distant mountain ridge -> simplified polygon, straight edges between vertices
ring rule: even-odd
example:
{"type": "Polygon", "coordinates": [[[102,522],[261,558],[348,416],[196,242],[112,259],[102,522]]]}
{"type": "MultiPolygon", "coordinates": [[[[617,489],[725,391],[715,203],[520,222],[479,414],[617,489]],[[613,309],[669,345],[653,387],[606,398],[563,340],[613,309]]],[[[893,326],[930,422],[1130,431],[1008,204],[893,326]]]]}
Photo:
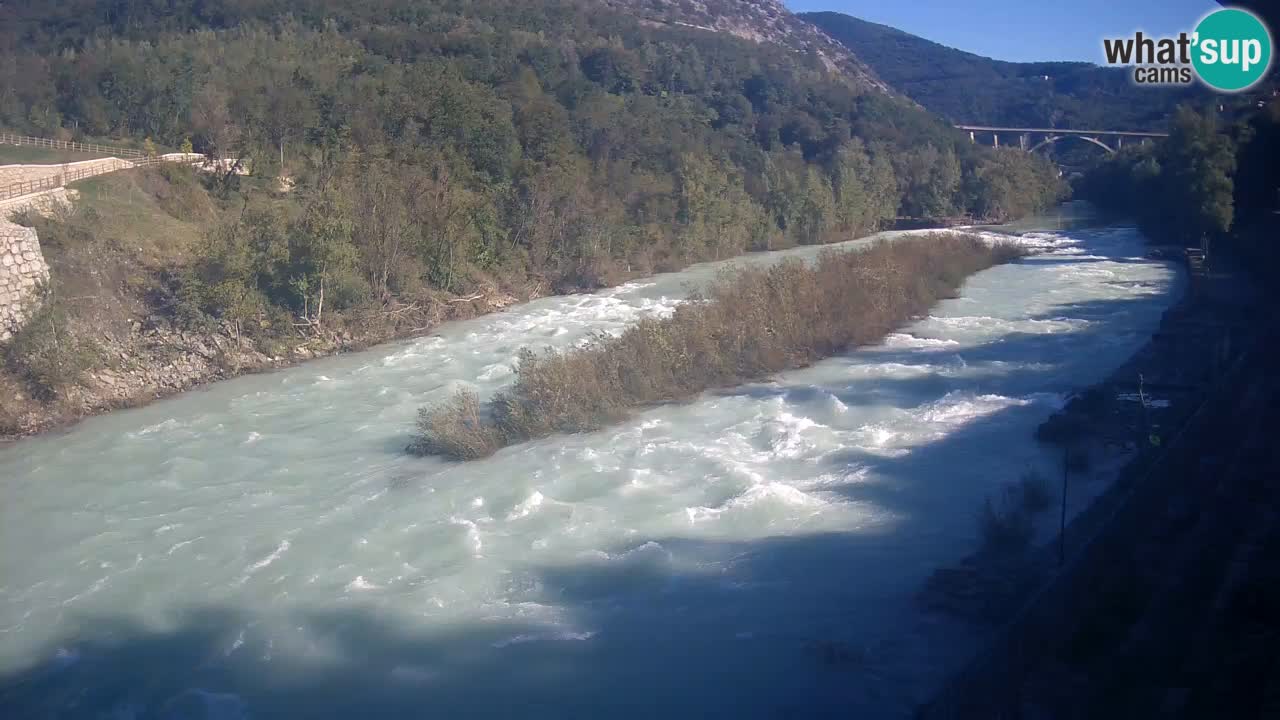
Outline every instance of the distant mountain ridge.
{"type": "Polygon", "coordinates": [[[1022,63],[1002,61],[951,48],[891,27],[830,11],[798,15],[851,49],[880,79],[925,107],[955,123],[1132,130],[1160,128],[1178,102],[1206,96],[1200,88],[1164,88],[1135,86],[1126,69],[1102,67],[1083,62],[1036,62],[1022,63]]]}

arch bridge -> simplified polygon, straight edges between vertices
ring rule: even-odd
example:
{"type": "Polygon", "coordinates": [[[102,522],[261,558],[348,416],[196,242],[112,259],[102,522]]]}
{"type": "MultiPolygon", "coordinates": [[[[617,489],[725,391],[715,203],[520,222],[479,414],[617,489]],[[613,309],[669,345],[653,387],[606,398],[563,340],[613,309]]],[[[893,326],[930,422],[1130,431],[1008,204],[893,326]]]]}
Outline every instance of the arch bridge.
{"type": "Polygon", "coordinates": [[[1167,137],[1169,133],[1163,132],[1092,130],[1049,128],[1004,127],[968,125],[954,125],[958,129],[967,131],[972,142],[977,142],[980,136],[991,135],[993,146],[1000,147],[1000,134],[1017,137],[1018,147],[1025,151],[1033,152],[1067,138],[1077,139],[1099,146],[1110,155],[1122,148],[1126,137],[1145,144],[1155,138],[1167,137]]]}

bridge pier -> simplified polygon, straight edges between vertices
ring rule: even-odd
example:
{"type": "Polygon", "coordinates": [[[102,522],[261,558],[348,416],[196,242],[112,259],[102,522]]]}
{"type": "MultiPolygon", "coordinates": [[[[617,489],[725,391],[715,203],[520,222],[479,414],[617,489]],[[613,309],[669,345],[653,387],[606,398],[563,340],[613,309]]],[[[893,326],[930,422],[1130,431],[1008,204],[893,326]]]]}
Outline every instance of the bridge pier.
{"type": "Polygon", "coordinates": [[[1013,127],[1002,127],[971,125],[956,125],[955,128],[968,132],[971,143],[977,143],[976,134],[991,133],[993,147],[999,148],[999,135],[1002,131],[1007,135],[1012,133],[1018,136],[1018,146],[1025,151],[1032,152],[1065,138],[1076,138],[1097,145],[1108,153],[1114,153],[1123,148],[1123,138],[1137,139],[1141,145],[1148,145],[1152,139],[1167,137],[1167,132],[1095,130],[1057,128],[1013,127]],[[1115,138],[1115,144],[1108,144],[1104,139],[1115,138]],[[1034,138],[1044,136],[1040,142],[1036,143],[1034,138]]]}

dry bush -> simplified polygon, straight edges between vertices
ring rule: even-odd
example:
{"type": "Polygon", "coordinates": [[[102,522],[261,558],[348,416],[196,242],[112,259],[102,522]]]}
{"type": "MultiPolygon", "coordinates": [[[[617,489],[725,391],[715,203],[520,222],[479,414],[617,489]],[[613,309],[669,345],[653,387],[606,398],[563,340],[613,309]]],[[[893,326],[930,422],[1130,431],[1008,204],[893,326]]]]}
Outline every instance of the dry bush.
{"type": "Polygon", "coordinates": [[[4,398],[0,405],[0,439],[17,436],[23,433],[26,427],[24,418],[35,408],[36,403],[27,396],[25,384],[21,379],[12,375],[4,366],[0,364],[0,398],[4,398]]]}
{"type": "Polygon", "coordinates": [[[976,236],[960,233],[938,233],[880,242],[864,250],[823,252],[813,265],[791,258],[766,268],[746,268],[720,275],[702,294],[679,306],[670,318],[642,320],[618,337],[600,336],[569,352],[522,353],[515,385],[492,398],[486,414],[481,413],[471,395],[422,412],[413,451],[462,459],[481,457],[501,446],[560,432],[587,432],[619,420],[632,408],[687,398],[710,388],[732,386],[790,368],[802,367],[851,347],[874,342],[944,298],[952,297],[970,274],[1022,255],[1014,245],[989,245],[976,236]]]}
{"type": "Polygon", "coordinates": [[[1035,471],[1028,471],[1018,480],[1017,489],[1022,508],[1028,513],[1037,514],[1046,511],[1052,506],[1053,494],[1048,478],[1035,471]]]}
{"type": "Polygon", "coordinates": [[[989,497],[985,499],[978,516],[978,522],[981,541],[981,552],[986,555],[1005,556],[1020,554],[1028,548],[1034,536],[1034,527],[1032,514],[1026,511],[1017,493],[1006,490],[996,502],[989,497]]]}
{"type": "Polygon", "coordinates": [[[499,435],[490,424],[482,418],[482,408],[477,396],[471,391],[462,390],[440,406],[430,410],[424,409],[419,412],[419,434],[408,448],[410,452],[423,455],[432,454],[446,455],[458,459],[474,459],[490,455],[501,446],[499,435]]]}
{"type": "Polygon", "coordinates": [[[1053,495],[1049,480],[1041,474],[1033,470],[1024,473],[1018,481],[1006,485],[997,499],[986,498],[978,514],[978,522],[981,541],[981,552],[986,555],[1007,556],[1019,554],[1028,549],[1034,536],[1034,517],[1052,507],[1053,495]]]}
{"type": "Polygon", "coordinates": [[[24,381],[30,391],[39,399],[49,401],[61,396],[71,387],[80,383],[86,373],[102,364],[104,358],[101,348],[90,334],[74,325],[66,308],[58,298],[47,296],[43,304],[15,335],[0,354],[0,358],[13,374],[24,381]]]}

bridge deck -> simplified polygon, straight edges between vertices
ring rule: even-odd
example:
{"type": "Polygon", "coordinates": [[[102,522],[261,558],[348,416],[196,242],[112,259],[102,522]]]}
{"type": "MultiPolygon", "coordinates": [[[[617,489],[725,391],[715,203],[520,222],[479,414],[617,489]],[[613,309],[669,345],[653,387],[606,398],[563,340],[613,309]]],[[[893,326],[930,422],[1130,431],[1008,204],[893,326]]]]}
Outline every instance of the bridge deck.
{"type": "Polygon", "coordinates": [[[1168,132],[1123,131],[1109,130],[1089,130],[1062,128],[1042,128],[1004,127],[965,125],[954,125],[955,128],[968,131],[1022,133],[1053,134],[1065,134],[1099,136],[1148,137],[1168,137],[1168,132]]]}

